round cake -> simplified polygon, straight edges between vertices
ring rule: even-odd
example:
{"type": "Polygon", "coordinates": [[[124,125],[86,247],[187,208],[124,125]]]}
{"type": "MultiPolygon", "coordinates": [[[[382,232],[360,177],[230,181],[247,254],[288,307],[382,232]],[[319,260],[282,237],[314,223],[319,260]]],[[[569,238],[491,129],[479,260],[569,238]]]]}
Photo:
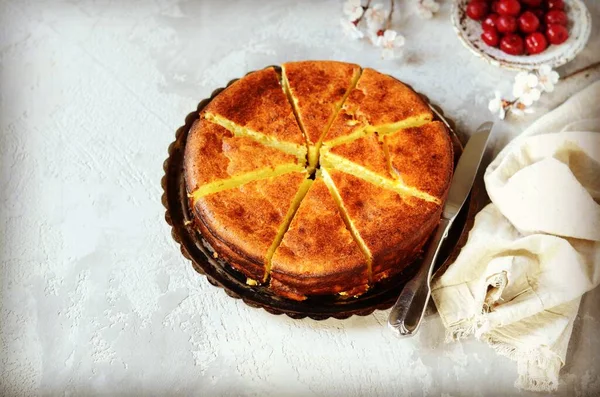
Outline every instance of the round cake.
{"type": "Polygon", "coordinates": [[[382,280],[400,272],[414,260],[438,223],[453,171],[453,155],[451,138],[443,123],[435,121],[428,105],[416,92],[394,78],[353,64],[330,61],[304,61],[283,64],[281,68],[270,67],[247,75],[216,95],[202,111],[187,136],[184,164],[185,181],[196,227],[217,255],[246,276],[248,284],[268,286],[275,294],[296,300],[318,295],[358,296],[382,280]]]}

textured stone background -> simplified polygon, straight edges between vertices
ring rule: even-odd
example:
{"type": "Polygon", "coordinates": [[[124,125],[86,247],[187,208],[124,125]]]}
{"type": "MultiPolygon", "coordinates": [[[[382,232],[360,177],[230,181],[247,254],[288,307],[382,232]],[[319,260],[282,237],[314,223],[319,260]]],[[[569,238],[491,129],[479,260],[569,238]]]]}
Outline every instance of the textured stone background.
{"type": "MultiPolygon", "coordinates": [[[[88,395],[317,396],[407,395],[446,396],[529,395],[515,390],[516,366],[477,341],[443,344],[444,330],[437,315],[429,317],[417,338],[397,341],[384,326],[387,312],[341,321],[297,321],[249,308],[206,283],[180,254],[163,219],[160,182],[166,150],[187,113],[216,88],[250,70],[285,61],[311,58],[349,60],[402,78],[443,107],[465,136],[491,116],[486,108],[494,87],[509,93],[513,73],[494,68],[477,59],[459,44],[449,23],[450,1],[442,1],[443,9],[432,21],[420,21],[403,2],[396,25],[408,39],[404,61],[382,61],[376,48],[344,39],[339,25],[341,2],[243,1],[60,1],[4,0],[0,2],[0,242],[1,275],[0,394],[4,396],[29,395],[88,395]]],[[[600,391],[598,326],[600,290],[585,296],[560,386],[560,395],[578,396],[600,391]]],[[[559,70],[563,75],[600,59],[600,3],[587,0],[596,24],[589,46],[574,62],[559,70]]],[[[566,81],[538,107],[537,116],[599,76],[598,72],[566,81]]],[[[495,150],[530,122],[535,117],[501,124],[495,150]]]]}

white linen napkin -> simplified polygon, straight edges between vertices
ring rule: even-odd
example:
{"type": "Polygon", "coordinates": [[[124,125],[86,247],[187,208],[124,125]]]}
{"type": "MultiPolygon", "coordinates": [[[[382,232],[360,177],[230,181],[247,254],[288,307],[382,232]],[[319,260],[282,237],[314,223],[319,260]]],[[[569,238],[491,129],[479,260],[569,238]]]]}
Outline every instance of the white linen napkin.
{"type": "Polygon", "coordinates": [[[564,365],[569,340],[582,295],[600,283],[600,144],[600,81],[597,81],[533,124],[504,148],[485,171],[485,185],[492,202],[477,215],[466,244],[454,263],[439,277],[433,281],[432,296],[447,331],[448,340],[455,340],[472,334],[488,343],[499,353],[517,361],[519,376],[515,384],[519,388],[538,391],[551,391],[557,389],[559,369],[564,365]]]}

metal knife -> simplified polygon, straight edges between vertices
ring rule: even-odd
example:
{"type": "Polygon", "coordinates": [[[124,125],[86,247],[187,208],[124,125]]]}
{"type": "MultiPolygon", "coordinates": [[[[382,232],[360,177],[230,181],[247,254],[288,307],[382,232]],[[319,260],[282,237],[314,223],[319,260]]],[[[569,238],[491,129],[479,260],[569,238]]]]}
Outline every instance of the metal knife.
{"type": "Polygon", "coordinates": [[[436,229],[425,253],[420,269],[414,278],[405,285],[397,301],[391,310],[388,320],[389,327],[400,337],[413,336],[417,331],[421,322],[431,294],[430,283],[436,259],[440,248],[456,216],[459,212],[470,192],[493,127],[493,122],[486,122],[479,127],[475,134],[471,136],[460,158],[454,173],[440,222],[436,229]]]}

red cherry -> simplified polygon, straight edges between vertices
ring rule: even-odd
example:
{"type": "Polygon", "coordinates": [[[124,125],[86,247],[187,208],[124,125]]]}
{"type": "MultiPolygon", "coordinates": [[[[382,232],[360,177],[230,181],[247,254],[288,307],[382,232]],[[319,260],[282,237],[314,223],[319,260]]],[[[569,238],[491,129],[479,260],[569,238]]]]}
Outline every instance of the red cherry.
{"type": "Polygon", "coordinates": [[[532,8],[527,11],[529,11],[536,15],[538,17],[539,21],[543,21],[545,14],[544,10],[540,8],[532,8]]]}
{"type": "Polygon", "coordinates": [[[468,4],[466,10],[467,16],[472,19],[477,20],[483,20],[488,13],[489,7],[487,3],[483,1],[479,0],[471,0],[468,4]]]}
{"type": "Polygon", "coordinates": [[[501,15],[508,15],[517,16],[520,12],[521,8],[520,3],[516,0],[500,0],[500,1],[497,8],[498,8],[498,13],[501,15]]]}
{"type": "Polygon", "coordinates": [[[563,10],[564,8],[564,0],[547,0],[547,6],[549,10],[563,10]]]}
{"type": "Polygon", "coordinates": [[[491,7],[492,12],[497,13],[498,13],[498,8],[500,1],[498,0],[494,1],[493,0],[491,7]]]}
{"type": "Polygon", "coordinates": [[[536,15],[529,11],[525,11],[518,19],[519,30],[525,33],[530,33],[534,32],[538,29],[540,22],[536,15]]]}
{"type": "Polygon", "coordinates": [[[557,44],[555,45],[561,44],[567,40],[569,36],[568,30],[564,26],[556,24],[549,24],[546,30],[546,36],[548,40],[551,44],[557,44]]]}
{"type": "Polygon", "coordinates": [[[523,39],[519,35],[512,33],[506,35],[502,38],[500,42],[500,46],[501,50],[508,54],[513,55],[520,55],[524,53],[524,48],[523,39]]]}
{"type": "Polygon", "coordinates": [[[486,17],[482,23],[482,28],[485,30],[496,30],[496,23],[498,18],[498,14],[492,13],[486,17]]]}
{"type": "Polygon", "coordinates": [[[500,15],[497,19],[496,23],[496,27],[499,32],[502,33],[511,33],[516,31],[517,29],[517,21],[515,17],[511,16],[504,15],[500,15]]]}
{"type": "Polygon", "coordinates": [[[546,38],[541,32],[535,32],[528,35],[525,40],[525,46],[527,54],[537,54],[543,52],[547,48],[548,44],[546,38]]]}
{"type": "Polygon", "coordinates": [[[484,30],[482,34],[481,35],[481,39],[488,45],[493,47],[497,47],[499,42],[499,36],[496,30],[494,29],[487,29],[489,30],[484,30]]]}
{"type": "Polygon", "coordinates": [[[545,19],[546,24],[550,25],[551,24],[557,24],[561,25],[566,26],[568,22],[568,20],[567,16],[564,11],[558,10],[551,10],[546,14],[545,19]]]}
{"type": "Polygon", "coordinates": [[[521,0],[521,2],[530,7],[538,7],[542,4],[542,0],[521,0]]]}

